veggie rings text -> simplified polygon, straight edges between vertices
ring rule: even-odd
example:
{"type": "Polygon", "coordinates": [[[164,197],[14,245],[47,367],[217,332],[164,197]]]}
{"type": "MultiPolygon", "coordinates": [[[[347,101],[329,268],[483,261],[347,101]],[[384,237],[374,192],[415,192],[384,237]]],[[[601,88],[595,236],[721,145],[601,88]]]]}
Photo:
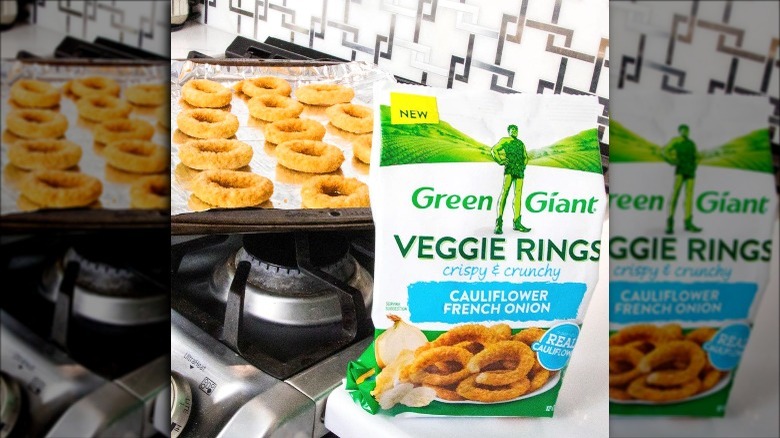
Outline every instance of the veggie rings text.
{"type": "Polygon", "coordinates": [[[193,79],[184,84],[181,90],[182,98],[191,105],[203,108],[220,108],[228,105],[232,99],[232,94],[229,89],[217,82],[205,79],[193,79]]]}
{"type": "Polygon", "coordinates": [[[32,139],[43,138],[58,138],[63,136],[66,131],[68,126],[68,122],[64,115],[50,110],[28,109],[10,111],[7,117],[7,126],[9,131],[19,137],[32,139]]]}
{"type": "Polygon", "coordinates": [[[146,140],[121,140],[108,144],[104,152],[107,163],[116,168],[134,173],[157,173],[162,171],[168,166],[169,154],[166,148],[161,147],[154,143],[147,141],[146,140]]]}
{"type": "Polygon", "coordinates": [[[228,138],[235,135],[239,127],[239,123],[236,116],[227,112],[214,109],[193,109],[180,112],[177,118],[178,128],[184,133],[191,137],[200,138],[228,138]]]}
{"type": "Polygon", "coordinates": [[[334,146],[320,141],[308,140],[291,140],[278,145],[275,153],[280,165],[293,170],[309,173],[328,173],[339,169],[345,159],[341,150],[334,146]]]}
{"type": "Polygon", "coordinates": [[[324,126],[318,122],[308,119],[288,119],[274,122],[265,127],[265,138],[268,143],[278,144],[292,140],[322,140],[326,132],[324,126]]]}
{"type": "Polygon", "coordinates": [[[453,384],[461,381],[471,373],[466,369],[466,365],[472,357],[472,354],[466,350],[458,347],[444,346],[429,349],[417,355],[413,363],[403,370],[402,374],[407,374],[412,382],[419,384],[425,384],[439,386],[444,386],[453,384]],[[430,372],[425,368],[440,362],[455,362],[459,364],[459,370],[446,374],[438,374],[430,372]]]}
{"type": "Polygon", "coordinates": [[[113,119],[126,118],[132,112],[132,108],[128,103],[113,96],[107,95],[97,95],[95,96],[88,96],[79,100],[76,105],[80,116],[87,120],[96,121],[100,121],[113,119]]]}
{"type": "Polygon", "coordinates": [[[371,109],[365,106],[350,104],[339,104],[328,108],[325,113],[329,118],[332,125],[342,130],[358,134],[368,133],[373,131],[373,115],[371,109]]]}
{"type": "Polygon", "coordinates": [[[535,355],[531,349],[525,343],[514,341],[501,341],[496,343],[488,345],[484,350],[474,356],[469,362],[466,367],[470,373],[478,373],[475,379],[475,383],[493,386],[498,386],[507,385],[526,377],[535,363],[535,355]],[[489,365],[507,359],[515,360],[517,364],[514,369],[508,370],[484,371],[482,370],[489,365]]]}
{"type": "Polygon", "coordinates": [[[69,82],[66,87],[74,95],[80,99],[88,96],[101,95],[105,94],[108,95],[119,96],[120,90],[120,86],[114,80],[104,77],[96,76],[94,77],[88,77],[79,79],[75,79],[69,82]]]}
{"type": "Polygon", "coordinates": [[[636,368],[643,374],[649,373],[646,380],[648,384],[660,386],[674,386],[683,384],[693,379],[695,379],[707,362],[706,355],[699,345],[690,341],[673,341],[660,345],[643,357],[636,368]],[[659,366],[687,357],[687,367],[681,370],[669,370],[651,372],[659,366]]]}
{"type": "Polygon", "coordinates": [[[217,139],[212,139],[208,140],[195,140],[187,142],[179,147],[179,156],[183,164],[191,168],[200,170],[211,169],[236,169],[248,165],[253,155],[253,151],[250,145],[237,140],[217,139]]]}
{"type": "Polygon", "coordinates": [[[296,118],[301,114],[304,108],[302,104],[288,97],[281,96],[274,94],[265,94],[253,97],[247,102],[250,115],[258,119],[268,121],[275,121],[296,118]]]}
{"type": "Polygon", "coordinates": [[[463,380],[457,387],[456,391],[461,396],[469,400],[484,402],[488,403],[509,400],[520,396],[527,392],[530,388],[530,382],[527,378],[523,378],[510,384],[503,386],[491,386],[478,384],[476,381],[476,375],[472,375],[463,380]]]}
{"type": "Polygon", "coordinates": [[[191,187],[195,196],[211,206],[233,208],[256,206],[270,199],[274,188],[273,184],[269,179],[253,173],[230,170],[213,169],[203,171],[193,179],[191,187]]]}
{"type": "Polygon", "coordinates": [[[349,103],[355,96],[354,90],[348,87],[336,84],[312,84],[299,87],[296,91],[295,94],[299,101],[310,105],[327,106],[342,103],[349,103]]]}
{"type": "Polygon", "coordinates": [[[15,82],[10,89],[10,95],[12,100],[20,106],[30,108],[51,108],[57,106],[60,101],[60,92],[47,82],[29,79],[22,79],[15,82]]]}
{"type": "Polygon", "coordinates": [[[167,94],[165,88],[159,84],[137,84],[131,86],[126,89],[125,94],[126,99],[132,104],[142,106],[157,106],[164,103],[167,94]]]}
{"type": "Polygon", "coordinates": [[[30,170],[53,169],[66,169],[75,166],[79,161],[82,155],[82,149],[76,144],[66,140],[44,139],[37,140],[26,140],[11,144],[8,150],[9,161],[17,167],[30,170]]]}
{"type": "Polygon", "coordinates": [[[32,172],[20,183],[20,190],[22,194],[34,202],[44,207],[61,208],[79,207],[89,205],[98,199],[102,192],[102,183],[96,178],[82,173],[57,170],[41,170],[32,172]]]}
{"type": "Polygon", "coordinates": [[[346,178],[339,176],[325,175],[311,178],[303,184],[301,192],[303,208],[340,208],[367,207],[370,205],[368,189],[367,185],[353,178],[346,178]]]}
{"type": "Polygon", "coordinates": [[[698,392],[701,386],[701,381],[697,378],[689,381],[679,386],[661,388],[649,386],[644,375],[631,382],[626,391],[630,396],[640,399],[658,402],[662,402],[683,399],[691,396],[698,392]]]}
{"type": "Polygon", "coordinates": [[[372,143],[372,135],[363,135],[358,138],[352,143],[353,149],[353,155],[360,161],[367,164],[370,164],[371,151],[372,143]]]}
{"type": "Polygon", "coordinates": [[[131,207],[145,209],[166,209],[170,208],[170,181],[168,176],[161,175],[143,177],[131,185],[130,191],[131,207]]]}
{"type": "Polygon", "coordinates": [[[263,95],[274,94],[282,96],[290,96],[291,92],[291,87],[289,83],[283,79],[267,76],[265,77],[261,77],[246,79],[240,82],[236,85],[236,89],[249,96],[255,97],[263,95]]]}
{"type": "Polygon", "coordinates": [[[149,140],[154,136],[154,127],[146,121],[138,119],[116,119],[112,120],[108,120],[97,126],[94,131],[94,142],[106,144],[111,143],[115,141],[132,139],[149,140]]]}

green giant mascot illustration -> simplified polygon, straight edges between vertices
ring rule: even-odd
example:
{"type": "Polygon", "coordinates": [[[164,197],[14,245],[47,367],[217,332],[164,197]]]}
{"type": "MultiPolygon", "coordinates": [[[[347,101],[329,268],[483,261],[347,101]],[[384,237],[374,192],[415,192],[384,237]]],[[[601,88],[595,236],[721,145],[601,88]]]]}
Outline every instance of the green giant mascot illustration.
{"type": "Polygon", "coordinates": [[[684,230],[692,232],[698,232],[702,229],[693,224],[692,211],[695,179],[695,175],[699,158],[695,144],[689,137],[689,127],[682,123],[678,128],[679,136],[674,138],[663,148],[662,155],[667,162],[676,166],[674,185],[672,193],[666,227],[666,233],[674,233],[674,217],[681,189],[685,184],[684,219],[684,230]]]}
{"type": "Polygon", "coordinates": [[[509,125],[507,129],[509,136],[501,138],[491,149],[491,155],[496,162],[504,167],[503,185],[497,208],[497,216],[494,233],[502,234],[504,208],[511,188],[514,184],[513,215],[513,229],[522,232],[529,232],[530,228],[525,227],[521,222],[522,194],[524,175],[529,158],[524,143],[517,138],[519,128],[515,125],[509,125]]]}

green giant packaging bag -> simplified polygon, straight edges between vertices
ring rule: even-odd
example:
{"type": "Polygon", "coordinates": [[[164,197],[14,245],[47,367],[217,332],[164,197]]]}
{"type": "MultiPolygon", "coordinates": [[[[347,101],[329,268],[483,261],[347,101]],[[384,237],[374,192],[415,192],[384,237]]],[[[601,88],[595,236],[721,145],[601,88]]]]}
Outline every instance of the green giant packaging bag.
{"type": "Polygon", "coordinates": [[[769,109],[765,97],[659,94],[635,94],[622,92],[612,98],[612,120],[610,124],[610,413],[620,415],[650,415],[723,416],[731,385],[749,336],[755,315],[768,280],[773,225],[778,211],[766,115],[769,109]]]}
{"type": "Polygon", "coordinates": [[[355,401],[370,413],[459,416],[552,416],[556,399],[591,295],[597,282],[601,232],[606,205],[596,123],[599,106],[594,96],[506,95],[490,92],[469,92],[381,83],[375,90],[375,122],[371,169],[372,212],[377,231],[373,315],[377,338],[370,348],[348,368],[347,387],[355,401]]]}

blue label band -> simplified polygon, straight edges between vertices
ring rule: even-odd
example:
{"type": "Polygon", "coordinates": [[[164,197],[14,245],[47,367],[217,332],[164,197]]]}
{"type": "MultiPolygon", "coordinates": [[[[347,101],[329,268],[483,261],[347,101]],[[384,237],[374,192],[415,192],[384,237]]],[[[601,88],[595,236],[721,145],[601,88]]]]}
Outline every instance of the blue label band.
{"type": "Polygon", "coordinates": [[[677,320],[693,322],[700,321],[732,319],[746,319],[758,289],[756,283],[729,283],[707,282],[688,283],[670,282],[632,282],[612,281],[610,285],[610,305],[609,318],[612,323],[624,323],[655,322],[677,320]]]}
{"type": "Polygon", "coordinates": [[[568,362],[579,335],[580,330],[578,325],[571,323],[563,323],[549,328],[538,342],[533,343],[532,348],[536,353],[540,364],[545,368],[552,371],[557,371],[565,367],[568,362]]]}
{"type": "Polygon", "coordinates": [[[418,282],[408,286],[408,305],[410,313],[410,322],[416,323],[431,322],[438,322],[454,324],[472,322],[497,321],[546,321],[576,319],[579,308],[588,286],[583,283],[560,283],[538,282],[517,283],[501,282],[418,282]]]}
{"type": "Polygon", "coordinates": [[[708,354],[710,363],[719,370],[726,371],[734,369],[738,364],[746,346],[750,333],[750,327],[745,324],[733,324],[722,328],[715,334],[711,340],[703,344],[703,348],[708,354]]]}

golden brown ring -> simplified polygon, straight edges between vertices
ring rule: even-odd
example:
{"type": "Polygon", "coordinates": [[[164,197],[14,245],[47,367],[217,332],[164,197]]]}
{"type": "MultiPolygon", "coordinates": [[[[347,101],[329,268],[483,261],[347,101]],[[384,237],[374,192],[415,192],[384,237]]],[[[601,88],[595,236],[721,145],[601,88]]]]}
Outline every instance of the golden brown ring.
{"type": "Polygon", "coordinates": [[[232,101],[232,94],[230,90],[217,82],[205,79],[193,79],[184,84],[181,89],[181,94],[183,99],[192,106],[204,108],[219,108],[227,106],[232,101]]]}
{"type": "Polygon", "coordinates": [[[673,387],[665,387],[661,388],[652,386],[647,383],[644,375],[631,382],[625,391],[631,396],[638,399],[659,402],[678,400],[689,397],[697,393],[701,386],[701,381],[697,378],[689,381],[681,385],[673,387]]]}
{"type": "Polygon", "coordinates": [[[452,329],[440,335],[437,339],[430,343],[432,346],[453,345],[466,341],[477,342],[485,346],[492,343],[498,342],[500,339],[496,334],[486,327],[479,324],[463,324],[452,329]]]}
{"type": "Polygon", "coordinates": [[[119,96],[120,92],[120,87],[118,83],[112,79],[100,76],[92,76],[94,77],[89,77],[71,80],[66,86],[69,91],[79,99],[90,96],[106,94],[105,95],[119,96]]]}
{"type": "Polygon", "coordinates": [[[55,169],[66,169],[77,165],[82,155],[82,151],[81,147],[74,143],[66,140],[48,139],[39,139],[35,140],[23,140],[10,145],[8,152],[9,161],[17,167],[30,170],[55,169]]]}
{"type": "Polygon", "coordinates": [[[274,121],[297,118],[302,113],[304,108],[302,104],[290,98],[269,93],[252,97],[247,103],[250,115],[255,118],[266,121],[274,121]]]}
{"type": "Polygon", "coordinates": [[[627,384],[639,376],[643,374],[637,367],[637,366],[644,356],[642,352],[632,348],[624,346],[611,346],[609,349],[609,361],[610,365],[609,384],[612,386],[619,386],[627,384]],[[630,365],[629,369],[624,371],[625,367],[619,367],[620,363],[626,363],[630,365]],[[620,371],[612,372],[614,362],[615,369],[620,371]]]}
{"type": "Polygon", "coordinates": [[[308,180],[303,184],[301,192],[302,202],[304,208],[346,208],[369,207],[370,203],[368,189],[367,185],[353,178],[345,178],[341,176],[329,175],[319,175],[308,180]]]}
{"type": "Polygon", "coordinates": [[[239,127],[239,123],[236,116],[227,112],[214,109],[208,109],[202,108],[182,111],[178,114],[177,119],[178,128],[184,133],[191,137],[204,139],[213,138],[228,138],[236,134],[239,127]]]}
{"type": "Polygon", "coordinates": [[[418,384],[424,384],[438,386],[452,385],[466,378],[471,373],[466,369],[466,365],[472,357],[472,354],[464,349],[457,347],[444,346],[429,349],[418,354],[410,365],[402,371],[402,374],[408,375],[411,382],[418,384]],[[460,369],[446,374],[439,374],[430,372],[426,369],[430,366],[442,362],[456,362],[460,365],[460,369]]]}
{"type": "Polygon", "coordinates": [[[130,139],[132,140],[120,140],[108,144],[103,152],[107,163],[114,167],[128,172],[137,173],[157,173],[162,171],[167,168],[169,160],[169,154],[168,150],[152,142],[144,140],[130,139]]]}
{"type": "Polygon", "coordinates": [[[326,131],[324,126],[318,122],[310,119],[287,119],[274,122],[266,126],[264,132],[266,141],[270,143],[277,144],[292,140],[321,140],[324,138],[326,131]]]}
{"type": "Polygon", "coordinates": [[[168,95],[167,88],[160,84],[147,84],[136,84],[128,87],[125,92],[126,99],[132,104],[140,106],[157,106],[163,104],[166,100],[166,96],[168,95]]]}
{"type": "Polygon", "coordinates": [[[694,330],[686,334],[685,339],[696,343],[702,345],[711,339],[716,334],[718,330],[714,328],[705,327],[701,327],[694,330]]]}
{"type": "Polygon", "coordinates": [[[546,330],[541,328],[535,327],[531,327],[522,330],[513,336],[513,340],[517,341],[522,342],[529,346],[538,341],[539,341],[546,331],[546,330]]]}
{"type": "Polygon", "coordinates": [[[10,89],[10,95],[12,100],[20,106],[30,108],[51,108],[59,105],[60,99],[60,92],[49,83],[37,80],[27,79],[20,79],[13,84],[10,89]]]}
{"type": "Polygon", "coordinates": [[[370,164],[371,151],[372,145],[372,135],[363,135],[359,137],[352,143],[353,149],[353,155],[360,161],[367,164],[370,164]]]}
{"type": "Polygon", "coordinates": [[[332,125],[338,128],[352,133],[361,134],[369,133],[373,131],[373,117],[372,110],[365,106],[350,104],[338,104],[327,108],[326,113],[332,125]]]}
{"type": "Polygon", "coordinates": [[[142,140],[150,140],[154,134],[154,127],[149,123],[144,120],[138,119],[114,119],[103,122],[94,129],[94,141],[98,143],[106,144],[121,140],[137,139],[142,140]]]}
{"type": "Polygon", "coordinates": [[[183,164],[191,168],[200,170],[211,169],[237,169],[249,164],[253,155],[253,150],[251,146],[243,142],[237,140],[217,139],[211,139],[207,140],[193,140],[179,146],[179,156],[183,164]]]}
{"type": "Polygon", "coordinates": [[[469,362],[466,367],[470,373],[477,374],[475,382],[479,384],[493,386],[503,386],[519,380],[526,377],[534,365],[535,359],[535,355],[528,345],[521,342],[513,341],[500,341],[486,346],[484,350],[474,356],[469,362]],[[509,359],[517,362],[516,368],[509,370],[484,371],[485,366],[501,361],[509,359]]]}
{"type": "Polygon", "coordinates": [[[29,199],[43,207],[56,208],[66,208],[86,206],[97,200],[102,192],[102,183],[96,178],[82,173],[57,170],[38,170],[30,173],[20,184],[20,192],[29,199]]]}
{"type": "Polygon", "coordinates": [[[195,196],[208,204],[218,207],[235,208],[256,206],[265,202],[272,196],[274,188],[273,184],[269,179],[253,173],[230,170],[212,169],[203,171],[192,180],[191,188],[195,196]]]}
{"type": "Polygon", "coordinates": [[[353,89],[348,87],[336,84],[309,84],[297,88],[295,95],[300,102],[311,105],[326,106],[342,103],[348,103],[353,99],[355,94],[353,89]]]}
{"type": "Polygon", "coordinates": [[[645,341],[656,345],[670,340],[668,337],[669,333],[662,331],[656,326],[652,324],[635,324],[637,325],[628,326],[610,336],[609,341],[609,345],[623,345],[637,341],[645,341]]]}
{"type": "Polygon", "coordinates": [[[642,358],[636,368],[643,374],[648,374],[646,380],[648,384],[659,386],[677,386],[696,378],[707,362],[706,354],[698,344],[690,341],[671,341],[659,345],[653,350],[642,358]],[[681,370],[665,370],[655,371],[659,366],[684,359],[688,366],[681,370]]]}
{"type": "Polygon", "coordinates": [[[341,150],[334,146],[320,141],[310,140],[293,140],[279,144],[275,150],[275,154],[279,164],[289,169],[307,173],[328,173],[339,169],[345,159],[341,150]]]}
{"type": "Polygon", "coordinates": [[[103,95],[88,96],[84,97],[78,101],[76,105],[80,116],[87,120],[101,122],[99,121],[125,118],[132,112],[132,107],[125,101],[110,95],[102,94],[103,95]]]}
{"type": "Polygon", "coordinates": [[[68,122],[64,115],[50,110],[32,109],[12,110],[8,115],[6,120],[7,124],[7,129],[12,133],[19,137],[32,139],[47,138],[58,138],[63,136],[67,130],[68,126],[68,122]]]}
{"type": "Polygon", "coordinates": [[[154,175],[144,177],[133,183],[130,190],[131,207],[145,209],[170,209],[170,178],[166,175],[154,175]]]}
{"type": "Polygon", "coordinates": [[[288,97],[291,93],[291,85],[285,80],[280,78],[268,76],[252,78],[243,80],[236,84],[236,90],[242,92],[249,96],[254,97],[264,95],[273,94],[288,97]]]}
{"type": "Polygon", "coordinates": [[[505,386],[487,386],[476,383],[476,375],[471,375],[462,381],[458,386],[456,390],[459,395],[469,400],[489,403],[500,402],[510,400],[518,397],[529,391],[530,387],[530,382],[526,377],[505,386]]]}

